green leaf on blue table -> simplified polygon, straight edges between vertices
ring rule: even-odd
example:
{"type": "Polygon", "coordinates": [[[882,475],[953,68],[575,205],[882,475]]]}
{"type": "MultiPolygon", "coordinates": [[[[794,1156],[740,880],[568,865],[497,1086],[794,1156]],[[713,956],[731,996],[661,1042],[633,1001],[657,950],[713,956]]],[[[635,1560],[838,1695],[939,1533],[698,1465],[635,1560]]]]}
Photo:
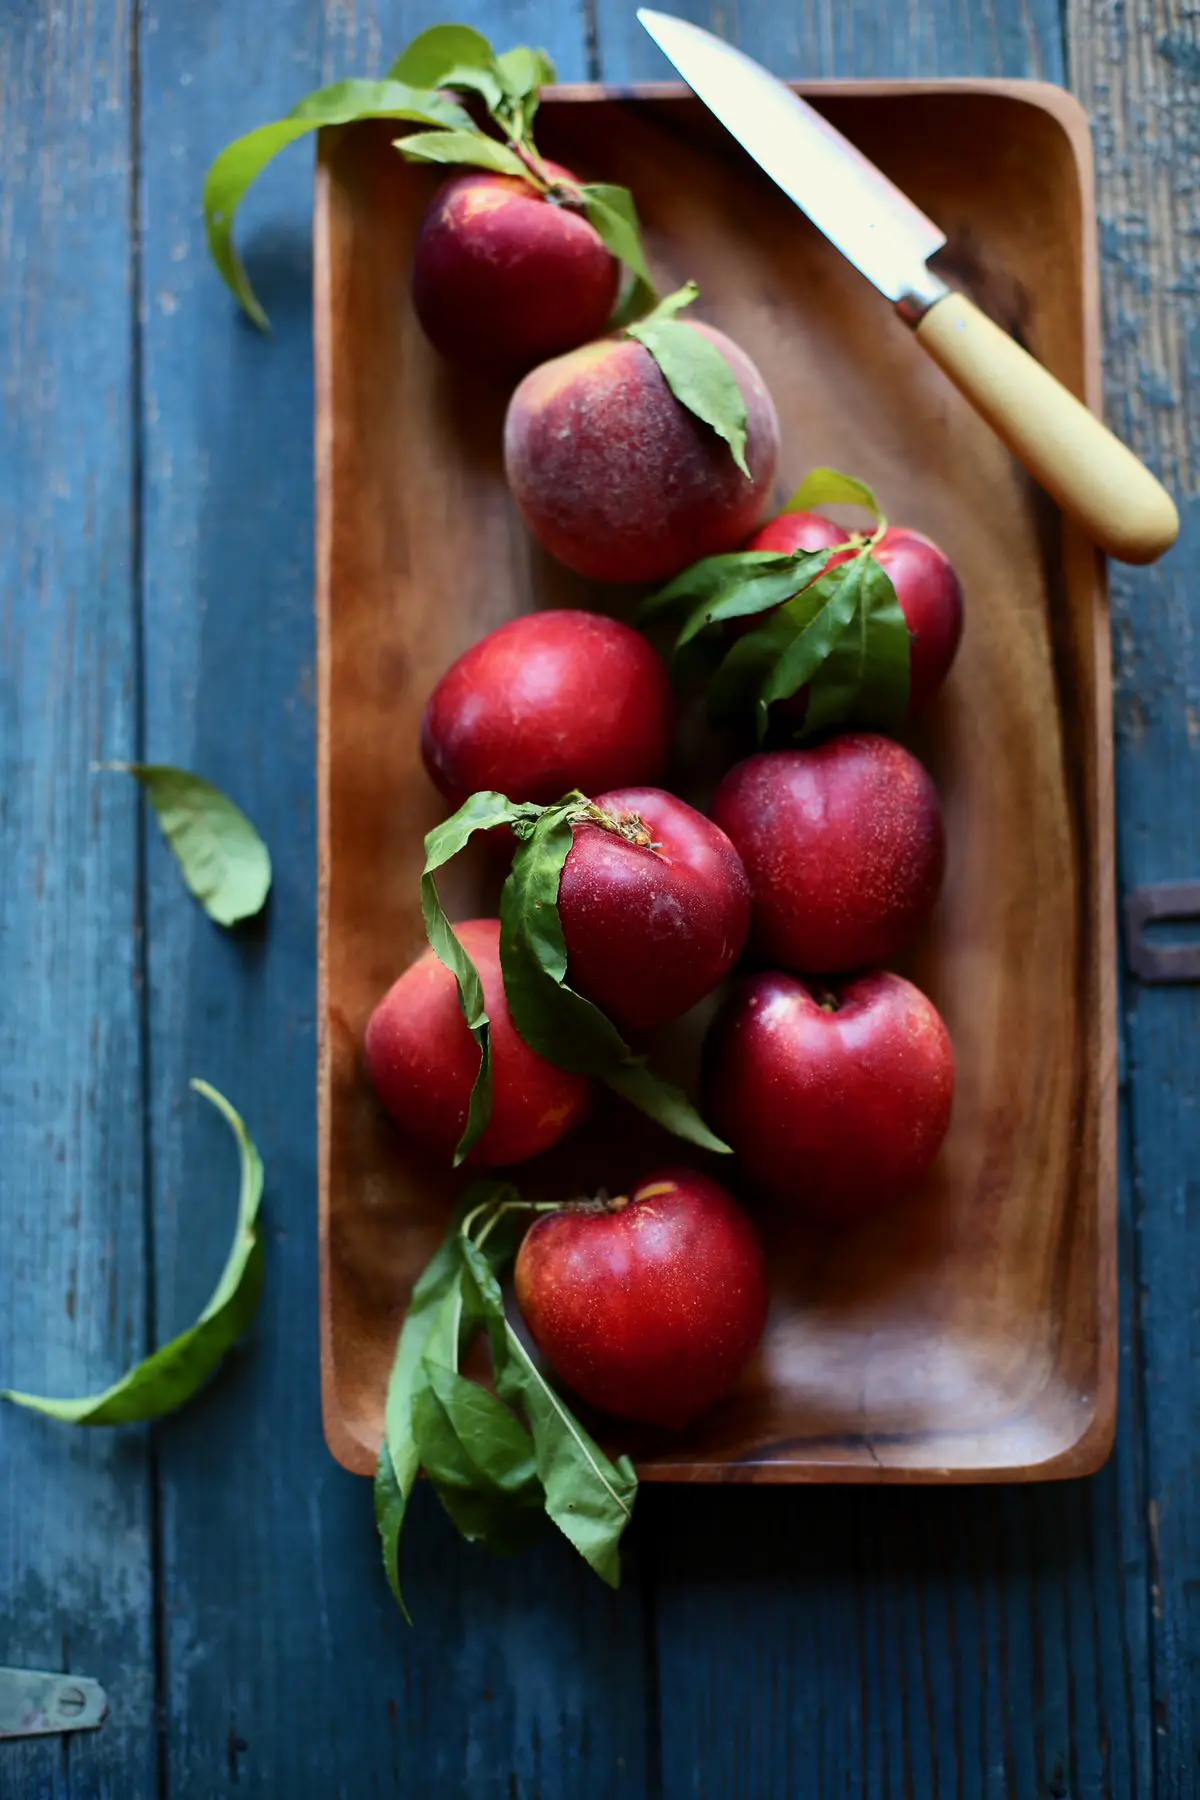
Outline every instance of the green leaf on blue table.
{"type": "Polygon", "coordinates": [[[674,318],[674,313],[697,297],[695,283],[690,283],[663,300],[653,312],[625,329],[651,353],[675,398],[727,443],[736,466],[749,480],[750,472],[745,457],[747,420],[746,405],[734,373],[720,349],[692,325],[674,318]]]}
{"type": "Polygon", "coordinates": [[[497,140],[476,132],[454,131],[427,131],[395,140],[396,146],[408,161],[477,167],[498,173],[515,176],[532,183],[532,178],[527,168],[513,151],[497,140]]]}
{"type": "Polygon", "coordinates": [[[531,1049],[562,1068],[599,1077],[638,1108],[681,1137],[704,1148],[724,1152],[729,1148],[709,1130],[683,1093],[653,1072],[644,1059],[636,1056],[603,1011],[567,984],[567,952],[557,905],[561,872],[572,844],[573,824],[587,818],[582,803],[568,801],[545,810],[527,839],[519,845],[500,899],[500,952],[507,1004],[516,1029],[531,1049]]]}
{"type": "Polygon", "coordinates": [[[388,72],[388,78],[422,88],[437,88],[445,85],[447,75],[457,67],[492,69],[497,59],[487,38],[470,26],[448,23],[431,26],[416,36],[395,60],[388,72]]]}
{"type": "Polygon", "coordinates": [[[464,1239],[464,1257],[487,1321],[496,1387],[501,1399],[520,1411],[528,1423],[535,1448],[537,1472],[544,1490],[546,1513],[602,1579],[615,1589],[620,1579],[619,1541],[631,1517],[637,1490],[637,1476],[627,1456],[610,1460],[547,1380],[506,1318],[500,1286],[485,1256],[476,1245],[464,1239]]]}
{"type": "Polygon", "coordinates": [[[220,790],[194,773],[168,765],[111,762],[98,765],[99,771],[128,773],[141,784],[152,804],[164,837],[174,854],[189,890],[215,922],[227,927],[258,914],[265,903],[271,882],[271,863],[267,847],[245,814],[220,790]]]}
{"type": "Polygon", "coordinates": [[[460,1226],[473,1211],[491,1201],[498,1205],[512,1190],[504,1183],[485,1181],[471,1184],[461,1196],[450,1219],[447,1234],[413,1286],[395,1352],[386,1395],[384,1425],[374,1485],[375,1517],[387,1579],[398,1605],[408,1618],[399,1582],[398,1546],[408,1502],[421,1463],[413,1423],[413,1395],[419,1380],[425,1352],[436,1327],[444,1330],[447,1322],[442,1308],[449,1297],[457,1297],[466,1324],[470,1324],[463,1301],[463,1267],[460,1226]]]}
{"type": "Polygon", "coordinates": [[[477,970],[454,932],[443,910],[434,877],[437,870],[462,850],[475,833],[507,825],[527,828],[543,809],[528,803],[513,803],[501,794],[486,791],[471,796],[457,812],[430,832],[425,839],[426,859],[421,879],[421,905],[428,942],[443,965],[455,975],[461,1011],[480,1052],[480,1065],[472,1090],[464,1132],[456,1148],[454,1162],[457,1167],[486,1129],[491,1109],[490,1033],[482,986],[477,970]]]}
{"type": "Polygon", "coordinates": [[[878,523],[883,517],[875,495],[868,485],[857,478],[828,467],[818,467],[809,473],[781,510],[786,513],[815,510],[826,505],[851,505],[867,510],[878,523]]]}
{"type": "Polygon", "coordinates": [[[401,78],[381,81],[345,80],[313,92],[300,101],[282,120],[263,125],[230,143],[220,152],[208,170],[203,189],[203,203],[209,252],[220,274],[252,320],[264,330],[269,322],[253,290],[232,238],[237,207],[258,175],[285,147],[325,125],[341,125],[369,118],[407,120],[428,126],[467,131],[475,130],[469,115],[451,96],[401,78]]]}
{"type": "Polygon", "coordinates": [[[100,1393],[77,1399],[55,1399],[14,1390],[2,1391],[0,1398],[67,1424],[94,1426],[113,1426],[155,1419],[172,1412],[189,1400],[209,1379],[231,1346],[246,1332],[258,1306],[265,1263],[257,1223],[263,1187],[263,1164],[242,1120],[229,1101],[207,1083],[194,1079],[190,1085],[219,1111],[235,1137],[240,1158],[240,1194],[233,1242],[218,1284],[196,1323],[130,1370],[122,1379],[100,1393]]]}
{"type": "Polygon", "coordinates": [[[527,46],[517,46],[496,57],[496,66],[505,93],[513,100],[524,101],[535,95],[539,88],[554,82],[556,75],[554,63],[544,50],[527,46]]]}
{"type": "Polygon", "coordinates": [[[440,1361],[427,1349],[412,1402],[413,1426],[422,1468],[461,1536],[495,1550],[513,1550],[532,1537],[530,1514],[541,1514],[543,1495],[531,1434],[500,1399],[440,1361]]]}

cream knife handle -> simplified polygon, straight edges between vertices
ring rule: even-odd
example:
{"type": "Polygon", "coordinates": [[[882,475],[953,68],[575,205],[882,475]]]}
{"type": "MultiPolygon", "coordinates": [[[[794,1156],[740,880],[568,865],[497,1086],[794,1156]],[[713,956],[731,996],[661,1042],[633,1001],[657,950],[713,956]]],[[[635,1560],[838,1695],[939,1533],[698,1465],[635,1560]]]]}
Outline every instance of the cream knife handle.
{"type": "Polygon", "coordinates": [[[964,296],[952,292],[934,302],[914,326],[918,341],[1067,515],[1077,521],[1106,553],[1123,562],[1141,564],[1153,562],[1169,548],[1178,535],[1179,517],[1171,497],[1147,468],[1062,384],[964,296]]]}

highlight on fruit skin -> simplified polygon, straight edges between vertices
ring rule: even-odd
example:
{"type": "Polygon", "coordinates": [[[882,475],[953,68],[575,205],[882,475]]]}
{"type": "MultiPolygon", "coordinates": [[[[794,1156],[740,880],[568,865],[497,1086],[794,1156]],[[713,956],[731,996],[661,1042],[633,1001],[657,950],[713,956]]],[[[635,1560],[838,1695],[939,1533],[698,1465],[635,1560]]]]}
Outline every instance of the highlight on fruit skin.
{"type": "Polygon", "coordinates": [[[841,980],[805,980],[775,970],[751,977],[733,991],[711,1029],[705,1048],[705,1091],[709,1112],[760,1190],[823,1224],[853,1224],[899,1202],[918,1186],[935,1162],[949,1127],[955,1086],[954,1056],[947,1028],[931,1000],[902,976],[880,970],[841,980]]]}
{"type": "MultiPolygon", "coordinates": [[[[428,948],[399,976],[373,1010],[363,1039],[366,1068],[378,1098],[404,1134],[448,1166],[464,1130],[481,1056],[459,1006],[454,976],[428,948]]],[[[530,1049],[516,1032],[509,1014],[499,962],[499,920],[477,919],[454,925],[455,933],[480,976],[490,1027],[492,1096],[490,1121],[464,1161],[468,1169],[487,1169],[519,1163],[552,1147],[584,1119],[591,1102],[591,1085],[587,1078],[556,1067],[530,1049]]]]}
{"type": "Polygon", "coordinates": [[[458,807],[471,793],[493,789],[515,800],[550,804],[575,788],[590,794],[631,785],[657,785],[667,772],[674,716],[669,679],[663,660],[640,632],[600,613],[559,609],[528,613],[503,623],[470,646],[441,677],[427,701],[421,724],[421,751],[428,774],[449,802],[458,807]]]}
{"type": "Polygon", "coordinates": [[[518,1252],[515,1273],[516,1300],[532,1336],[560,1380],[582,1400],[616,1417],[678,1430],[733,1391],[758,1345],[767,1316],[768,1288],[764,1256],[753,1225],[740,1205],[708,1175],[675,1165],[651,1174],[625,1194],[542,1215],[529,1229],[518,1252]]]}
{"type": "Polygon", "coordinates": [[[778,415],[763,378],[747,354],[716,328],[689,320],[678,327],[708,339],[725,357],[745,403],[747,479],[732,458],[727,443],[676,399],[650,351],[630,336],[610,336],[541,365],[525,377],[511,398],[505,422],[505,469],[524,522],[547,551],[578,574],[612,583],[664,580],[700,557],[736,548],[758,524],[770,500],[780,442],[778,415]]]}

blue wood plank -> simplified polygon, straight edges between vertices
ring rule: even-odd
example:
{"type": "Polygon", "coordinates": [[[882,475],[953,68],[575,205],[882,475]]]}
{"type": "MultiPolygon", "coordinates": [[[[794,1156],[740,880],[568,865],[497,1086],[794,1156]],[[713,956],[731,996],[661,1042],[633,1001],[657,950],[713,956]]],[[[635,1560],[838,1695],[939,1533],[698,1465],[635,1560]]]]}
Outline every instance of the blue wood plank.
{"type": "MultiPolygon", "coordinates": [[[[1122,1399],[1119,1444],[1111,1465],[1093,1482],[1023,1492],[697,1493],[683,1509],[672,1494],[647,1497],[648,1561],[657,1575],[654,1607],[659,1658],[662,1792],[669,1797],[863,1794],[947,1797],[1149,1794],[1152,1782],[1147,1566],[1129,1217],[1130,1182],[1123,1181],[1122,1399]]],[[[778,10],[759,5],[731,15],[693,3],[685,9],[787,75],[1029,74],[1062,79],[1061,21],[1055,4],[934,5],[904,19],[865,0],[852,6],[778,10]]],[[[597,33],[605,78],[661,76],[662,61],[618,0],[598,0],[597,33]]]]}
{"type": "MultiPolygon", "coordinates": [[[[85,18],[40,1],[0,7],[0,101],[5,151],[0,170],[0,859],[0,1130],[0,1384],[68,1394],[104,1385],[146,1349],[137,919],[138,801],[125,780],[89,773],[91,759],[136,754],[137,656],[133,605],[131,313],[130,16],[121,3],[96,5],[85,18]]],[[[0,1797],[151,1795],[155,1778],[149,1452],[145,1436],[79,1432],[0,1408],[0,1662],[91,1674],[110,1690],[113,1717],[99,1734],[0,1745],[0,1797]]]]}
{"type": "MultiPolygon", "coordinates": [[[[1117,693],[1118,859],[1123,891],[1154,881],[1195,877],[1200,866],[1200,772],[1196,757],[1200,696],[1195,574],[1200,547],[1200,506],[1196,480],[1200,424],[1194,397],[1200,365],[1200,297],[1196,281],[1196,164],[1200,151],[1195,24],[1159,0],[1144,9],[1071,0],[1067,9],[1072,78],[1093,117],[1100,183],[1102,271],[1107,320],[1106,371],[1111,421],[1151,460],[1183,504],[1181,542],[1156,569],[1145,574],[1114,570],[1113,605],[1117,693]]],[[[1195,988],[1153,989],[1130,984],[1125,997],[1137,1251],[1137,1298],[1144,1341],[1148,1524],[1152,1548],[1153,1695],[1157,1792],[1169,1800],[1196,1794],[1200,1779],[1200,1465],[1194,1421],[1200,1401],[1200,1185],[1200,1091],[1196,1047],[1200,1037],[1200,993],[1195,988]]]]}
{"type": "MultiPolygon", "coordinates": [[[[1057,0],[951,0],[899,10],[879,0],[850,0],[844,5],[779,6],[760,0],[730,9],[698,0],[673,0],[662,9],[711,28],[789,77],[814,79],[827,76],[906,77],[981,75],[1062,79],[1061,19],[1057,0]]],[[[649,48],[634,5],[621,0],[597,0],[595,39],[600,72],[609,81],[661,78],[665,72],[662,59],[649,48]]]]}
{"type": "MultiPolygon", "coordinates": [[[[206,262],[197,202],[206,161],[227,138],[278,112],[319,79],[381,65],[438,7],[390,8],[385,42],[375,18],[344,4],[181,7],[157,0],[147,8],[143,49],[147,739],[150,754],[185,761],[229,788],[266,832],[275,861],[275,890],[262,928],[224,937],[186,904],[165,855],[150,847],[149,946],[152,1167],[158,1214],[158,1292],[164,1317],[183,1317],[201,1298],[222,1253],[234,1209],[230,1160],[183,1086],[192,1072],[207,1075],[241,1107],[266,1159],[267,1286],[255,1342],[161,1441],[166,1692],[171,1799],[438,1793],[504,1797],[645,1792],[642,1621],[636,1580],[614,1601],[558,1543],[520,1564],[498,1563],[459,1544],[423,1492],[408,1537],[413,1632],[397,1616],[378,1568],[369,1487],[334,1468],[321,1440],[316,1359],[315,922],[311,356],[308,247],[312,158],[299,150],[274,169],[248,207],[241,241],[276,331],[265,341],[239,319],[206,262]]],[[[499,38],[545,41],[569,76],[583,74],[583,33],[575,10],[530,6],[470,11],[499,38]]]]}

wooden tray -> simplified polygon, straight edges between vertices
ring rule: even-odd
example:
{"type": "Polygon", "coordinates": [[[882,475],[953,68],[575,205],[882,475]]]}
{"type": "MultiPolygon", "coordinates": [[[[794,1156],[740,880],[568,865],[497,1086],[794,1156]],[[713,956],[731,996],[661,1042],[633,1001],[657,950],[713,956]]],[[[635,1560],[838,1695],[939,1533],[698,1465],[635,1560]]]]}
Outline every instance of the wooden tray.
{"type": "MultiPolygon", "coordinates": [[[[940,785],[948,828],[949,872],[937,916],[908,967],[947,1017],[961,1071],[953,1130],[928,1189],[894,1215],[832,1240],[766,1222],[775,1294],[763,1350],[738,1393],[680,1438],[623,1436],[647,1479],[776,1481],[1032,1479],[1092,1472],[1110,1449],[1115,1413],[1115,1088],[1109,636],[1102,561],[1046,503],[875,294],[680,88],[558,89],[538,120],[543,150],[589,176],[628,183],[636,193],[661,287],[698,279],[701,315],[730,331],[760,364],[784,424],[780,497],[818,462],[847,468],[872,482],[893,518],[932,534],[960,570],[968,599],[964,647],[950,682],[914,741],[940,785]]],[[[393,127],[368,125],[322,135],[316,201],[320,879],[320,1216],[323,1412],[332,1454],[355,1472],[374,1468],[386,1378],[408,1288],[441,1234],[451,1184],[405,1153],[366,1085],[358,1049],[370,1006],[423,943],[418,904],[422,836],[441,814],[417,754],[418,717],[434,679],[476,637],[523,608],[571,604],[629,612],[630,595],[591,587],[548,563],[525,534],[502,482],[500,443],[505,394],[445,368],[421,339],[406,291],[413,229],[433,182],[390,149],[393,127]]],[[[1085,118],[1070,97],[1045,85],[981,82],[824,84],[803,90],[947,230],[942,266],[1073,389],[1099,406],[1098,308],[1090,146],[1085,118]]],[[[446,883],[456,916],[495,908],[478,865],[446,883]]],[[[610,1129],[597,1153],[630,1157],[629,1141],[610,1129]]]]}

